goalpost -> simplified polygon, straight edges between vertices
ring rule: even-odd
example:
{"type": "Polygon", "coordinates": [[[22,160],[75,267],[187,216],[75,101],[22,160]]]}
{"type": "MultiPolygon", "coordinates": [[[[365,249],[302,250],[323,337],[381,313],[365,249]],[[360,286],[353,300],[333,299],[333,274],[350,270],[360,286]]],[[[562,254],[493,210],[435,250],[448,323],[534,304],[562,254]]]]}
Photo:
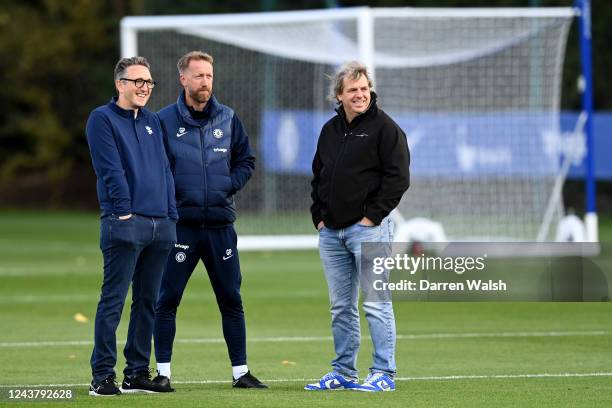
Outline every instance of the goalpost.
{"type": "MultiPolygon", "coordinates": [[[[332,104],[326,100],[330,82],[326,78],[347,60],[357,59],[366,63],[372,72],[381,107],[391,115],[406,132],[412,155],[411,172],[412,185],[401,201],[395,216],[400,221],[424,216],[442,226],[448,239],[475,240],[551,240],[563,211],[559,192],[565,177],[561,159],[564,140],[559,128],[562,69],[568,32],[574,18],[581,14],[578,8],[527,8],[453,9],[381,8],[353,8],[305,11],[183,16],[125,17],[121,24],[122,56],[142,55],[151,60],[153,75],[158,82],[148,107],[154,111],[176,100],[179,90],[175,61],[184,53],[196,49],[212,53],[216,63],[214,91],[220,102],[232,106],[243,121],[258,159],[254,177],[237,197],[239,245],[242,249],[283,249],[316,247],[317,239],[309,218],[310,168],[320,128],[334,114],[332,104]]],[[[596,218],[594,206],[590,207],[589,238],[596,241],[596,218]]],[[[587,135],[587,155],[592,151],[588,136],[592,129],[591,112],[587,112],[584,129],[587,135]]],[[[579,1],[582,10],[588,10],[588,0],[579,1]]]]}

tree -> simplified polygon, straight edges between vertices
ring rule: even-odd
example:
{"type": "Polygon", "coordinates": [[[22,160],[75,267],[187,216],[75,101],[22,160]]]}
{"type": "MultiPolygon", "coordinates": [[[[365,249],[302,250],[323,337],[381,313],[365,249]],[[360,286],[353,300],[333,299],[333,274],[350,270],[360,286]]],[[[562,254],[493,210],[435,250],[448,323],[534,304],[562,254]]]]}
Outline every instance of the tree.
{"type": "Polygon", "coordinates": [[[93,0],[77,0],[69,2],[58,0],[24,2],[4,1],[4,8],[0,15],[0,68],[4,75],[4,81],[0,91],[0,105],[4,107],[0,112],[0,181],[3,191],[16,187],[34,178],[49,187],[51,203],[59,203],[64,183],[74,165],[87,157],[87,147],[83,134],[84,124],[91,107],[103,102],[112,92],[112,69],[117,53],[117,16],[113,16],[107,4],[93,0]]]}

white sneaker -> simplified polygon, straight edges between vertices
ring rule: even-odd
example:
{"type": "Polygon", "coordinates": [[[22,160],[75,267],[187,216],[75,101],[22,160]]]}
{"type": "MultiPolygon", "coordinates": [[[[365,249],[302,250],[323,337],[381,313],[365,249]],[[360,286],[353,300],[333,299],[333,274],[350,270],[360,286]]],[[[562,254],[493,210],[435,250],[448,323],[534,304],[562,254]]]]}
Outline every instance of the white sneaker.
{"type": "Polygon", "coordinates": [[[347,379],[339,373],[334,372],[330,372],[323,376],[318,382],[319,383],[308,384],[303,388],[306,390],[322,391],[327,390],[335,390],[350,389],[360,386],[355,380],[351,380],[347,379]]]}
{"type": "Polygon", "coordinates": [[[394,391],[395,389],[395,384],[392,378],[386,374],[378,372],[374,373],[370,373],[365,380],[364,383],[353,388],[355,390],[367,392],[394,391]]]}

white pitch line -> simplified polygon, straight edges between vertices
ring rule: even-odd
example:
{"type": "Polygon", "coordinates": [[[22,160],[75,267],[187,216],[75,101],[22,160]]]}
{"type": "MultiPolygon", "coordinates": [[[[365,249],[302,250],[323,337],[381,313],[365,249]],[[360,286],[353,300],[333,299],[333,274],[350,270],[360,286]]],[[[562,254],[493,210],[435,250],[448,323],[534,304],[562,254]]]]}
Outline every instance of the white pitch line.
{"type": "MultiPolygon", "coordinates": [[[[497,338],[538,337],[569,337],[592,336],[605,336],[612,335],[612,331],[577,331],[573,332],[554,331],[550,332],[510,332],[488,333],[484,332],[478,333],[438,333],[407,335],[397,335],[397,340],[419,340],[442,339],[497,338]]],[[[66,346],[89,346],[93,345],[93,341],[89,340],[74,340],[72,341],[49,341],[27,342],[0,342],[0,348],[39,347],[66,346]]],[[[287,337],[259,337],[249,338],[246,342],[253,343],[303,342],[309,342],[332,341],[332,336],[289,336],[287,337]]],[[[176,339],[174,343],[185,344],[222,344],[226,341],[222,338],[201,338],[199,339],[176,339]]],[[[125,344],[125,340],[119,340],[118,344],[125,344]]],[[[362,340],[368,337],[362,336],[362,340]]]]}
{"type": "Polygon", "coordinates": [[[75,295],[51,295],[45,296],[33,295],[29,295],[7,296],[0,299],[0,304],[30,303],[61,303],[68,302],[72,303],[83,302],[87,302],[94,298],[97,295],[87,295],[83,294],[75,295]]]}
{"type": "MultiPolygon", "coordinates": [[[[86,346],[93,345],[93,341],[86,340],[80,341],[51,341],[29,342],[4,342],[0,343],[0,348],[9,348],[13,347],[17,348],[22,347],[39,347],[62,346],[86,346]]],[[[122,343],[126,343],[123,340],[122,343]]]]}
{"type": "MultiPolygon", "coordinates": [[[[469,380],[494,379],[519,379],[526,378],[530,379],[549,378],[568,378],[591,377],[612,377],[612,372],[596,372],[592,373],[542,373],[520,374],[466,375],[434,376],[395,377],[395,381],[446,381],[469,380]]],[[[71,384],[0,384],[0,388],[25,388],[48,387],[61,387],[65,388],[72,387],[84,387],[89,386],[89,383],[73,383],[71,384]]],[[[230,384],[231,380],[188,380],[186,381],[172,381],[173,384],[197,385],[210,384],[230,384]]],[[[303,382],[318,381],[319,378],[287,378],[283,379],[262,379],[262,382],[269,383],[282,383],[303,382]]]]}
{"type": "Polygon", "coordinates": [[[442,339],[449,338],[453,339],[458,338],[480,338],[517,337],[559,337],[582,336],[601,336],[612,335],[612,332],[608,331],[552,331],[550,332],[508,332],[488,333],[484,332],[476,333],[440,333],[408,335],[397,335],[397,339],[411,340],[426,339],[442,339]]]}

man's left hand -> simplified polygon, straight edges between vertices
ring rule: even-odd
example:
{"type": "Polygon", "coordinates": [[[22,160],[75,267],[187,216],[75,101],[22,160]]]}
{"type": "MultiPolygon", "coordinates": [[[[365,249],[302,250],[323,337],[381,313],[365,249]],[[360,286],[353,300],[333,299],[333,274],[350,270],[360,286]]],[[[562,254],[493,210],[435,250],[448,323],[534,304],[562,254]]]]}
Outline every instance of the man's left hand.
{"type": "Polygon", "coordinates": [[[369,218],[365,217],[363,217],[359,222],[359,224],[370,227],[375,226],[374,222],[372,222],[369,218]]]}

